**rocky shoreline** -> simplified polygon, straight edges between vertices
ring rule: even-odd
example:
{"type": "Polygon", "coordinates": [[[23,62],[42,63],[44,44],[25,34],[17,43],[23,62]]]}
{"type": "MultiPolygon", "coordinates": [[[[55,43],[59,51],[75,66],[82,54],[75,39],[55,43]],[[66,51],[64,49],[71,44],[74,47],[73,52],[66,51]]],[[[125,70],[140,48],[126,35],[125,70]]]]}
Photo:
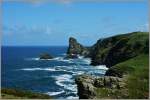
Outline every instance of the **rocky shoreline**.
{"type": "Polygon", "coordinates": [[[123,88],[123,83],[122,78],[115,77],[111,76],[97,77],[95,77],[87,75],[80,75],[82,76],[78,76],[75,80],[75,81],[77,85],[79,98],[81,99],[85,98],[83,99],[91,99],[96,98],[97,95],[99,95],[96,91],[98,88],[103,89],[101,88],[106,88],[111,90],[114,89],[119,89],[123,88]]]}
{"type": "MultiPolygon", "coordinates": [[[[84,99],[103,98],[114,98],[112,99],[119,98],[138,98],[138,97],[134,97],[134,94],[132,97],[132,91],[129,95],[130,90],[128,82],[128,77],[133,77],[132,74],[135,71],[139,69],[133,68],[136,63],[131,60],[136,58],[140,61],[142,59],[138,59],[138,58],[141,54],[146,55],[150,54],[149,53],[149,41],[148,32],[132,32],[134,33],[129,33],[115,36],[98,40],[97,43],[92,46],[88,48],[85,47],[77,42],[77,40],[71,37],[69,40],[69,46],[68,50],[67,55],[72,58],[77,55],[81,55],[85,57],[89,57],[93,60],[92,61],[91,65],[105,65],[109,68],[106,72],[105,76],[103,77],[95,77],[88,75],[84,75],[78,76],[75,80],[76,83],[78,88],[78,94],[80,99],[84,99]],[[124,67],[119,63],[126,62],[127,61],[127,66],[128,62],[134,63],[133,64],[133,66],[131,65],[124,67]]],[[[148,98],[148,96],[141,93],[139,97],[140,98],[148,98]]],[[[138,80],[139,80],[138,77],[134,77],[138,80]]],[[[145,94],[147,93],[146,89],[145,91],[144,90],[145,94]]],[[[143,63],[145,62],[141,62],[139,65],[143,63]]],[[[132,83],[135,80],[131,80],[132,83]]],[[[136,91],[140,91],[140,89],[136,91]]],[[[138,95],[138,94],[139,93],[135,94],[138,95]]]]}

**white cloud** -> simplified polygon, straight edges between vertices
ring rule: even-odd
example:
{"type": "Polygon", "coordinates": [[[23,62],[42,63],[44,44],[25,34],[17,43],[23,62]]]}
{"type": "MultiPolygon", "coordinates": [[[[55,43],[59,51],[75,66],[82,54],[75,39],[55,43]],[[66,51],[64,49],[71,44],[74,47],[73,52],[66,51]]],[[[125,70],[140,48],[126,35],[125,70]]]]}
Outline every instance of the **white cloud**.
{"type": "Polygon", "coordinates": [[[2,27],[4,28],[1,30],[3,30],[3,34],[6,35],[16,35],[14,34],[22,35],[20,34],[25,35],[30,34],[35,35],[39,34],[40,35],[53,35],[51,34],[55,33],[57,32],[53,30],[55,29],[53,29],[49,26],[45,26],[41,27],[35,26],[30,27],[28,26],[29,27],[21,25],[7,26],[6,25],[2,27]]]}

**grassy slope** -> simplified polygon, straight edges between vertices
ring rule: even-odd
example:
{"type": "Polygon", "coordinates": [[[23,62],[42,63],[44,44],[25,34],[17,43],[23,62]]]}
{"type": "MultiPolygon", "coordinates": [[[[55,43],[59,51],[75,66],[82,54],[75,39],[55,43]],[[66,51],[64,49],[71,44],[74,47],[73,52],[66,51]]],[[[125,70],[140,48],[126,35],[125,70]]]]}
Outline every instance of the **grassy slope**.
{"type": "MultiPolygon", "coordinates": [[[[121,40],[125,39],[129,39],[128,40],[127,44],[121,44],[124,45],[121,49],[120,47],[120,51],[115,51],[118,52],[126,52],[125,57],[130,58],[134,57],[134,55],[142,54],[140,53],[143,52],[148,52],[149,35],[149,33],[147,32],[133,32],[131,33],[118,35],[110,37],[103,39],[103,41],[101,41],[99,40],[93,47],[93,51],[94,53],[92,55],[92,65],[96,65],[97,63],[99,64],[103,64],[107,65],[109,63],[104,61],[106,60],[106,58],[110,61],[109,56],[108,59],[107,56],[108,54],[111,49],[112,48],[121,40]]],[[[121,57],[122,58],[117,58],[120,59],[125,59],[121,57]]],[[[122,60],[120,61],[124,61],[126,60],[122,60]]],[[[115,58],[114,56],[112,59],[115,58]]],[[[115,64],[117,64],[116,62],[115,64]]]]}
{"type": "Polygon", "coordinates": [[[10,89],[6,88],[8,89],[4,88],[2,89],[1,90],[1,97],[4,99],[37,99],[35,98],[40,99],[50,99],[52,98],[48,95],[39,93],[34,93],[30,91],[26,91],[15,89],[10,89]]]}
{"type": "Polygon", "coordinates": [[[113,90],[105,88],[101,89],[97,89],[97,93],[98,98],[134,98],[132,99],[139,98],[148,98],[149,88],[149,58],[148,54],[142,54],[138,56],[121,63],[118,64],[112,67],[113,68],[119,72],[123,72],[122,71],[126,73],[124,77],[125,87],[125,88],[118,90],[113,90]]]}

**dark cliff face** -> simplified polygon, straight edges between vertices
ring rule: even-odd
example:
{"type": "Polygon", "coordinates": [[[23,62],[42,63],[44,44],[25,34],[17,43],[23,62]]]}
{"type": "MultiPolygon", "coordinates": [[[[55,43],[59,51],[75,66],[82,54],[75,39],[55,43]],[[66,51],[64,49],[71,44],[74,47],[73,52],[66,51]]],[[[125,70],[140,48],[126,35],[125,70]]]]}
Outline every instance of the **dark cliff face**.
{"type": "Polygon", "coordinates": [[[112,37],[99,40],[93,47],[92,52],[91,50],[92,56],[91,55],[92,61],[91,65],[97,65],[104,64],[108,67],[110,67],[120,62],[127,60],[136,56],[142,53],[147,52],[148,52],[148,43],[149,39],[148,38],[148,34],[144,32],[134,32],[132,33],[131,33],[115,36],[112,37]]]}
{"type": "Polygon", "coordinates": [[[149,50],[149,36],[148,32],[134,32],[132,33],[124,34],[98,40],[97,43],[90,48],[90,52],[89,54],[92,59],[92,65],[96,65],[105,64],[105,65],[110,68],[106,71],[106,73],[104,77],[95,77],[84,75],[79,76],[75,79],[76,85],[77,83],[78,94],[80,99],[106,98],[110,99],[111,98],[115,99],[122,98],[148,98],[148,93],[149,93],[147,89],[148,87],[149,81],[148,74],[149,64],[148,60],[149,50]],[[147,87],[146,89],[141,88],[141,86],[147,87]]]}
{"type": "Polygon", "coordinates": [[[87,48],[83,46],[79,43],[78,43],[76,39],[72,37],[70,37],[69,40],[69,46],[67,52],[67,56],[70,58],[75,58],[78,56],[76,55],[86,56],[90,53],[89,52],[88,48],[87,48]]]}
{"type": "Polygon", "coordinates": [[[110,67],[118,63],[129,59],[139,55],[139,54],[144,53],[148,53],[149,49],[149,42],[148,33],[146,32],[133,32],[131,33],[118,35],[107,38],[101,39],[97,41],[97,43],[92,46],[88,48],[85,47],[79,43],[78,43],[76,39],[72,37],[70,37],[69,42],[69,47],[67,53],[67,57],[70,58],[77,58],[77,55],[80,55],[86,57],[90,57],[92,60],[91,65],[105,65],[108,67],[110,67]]]}

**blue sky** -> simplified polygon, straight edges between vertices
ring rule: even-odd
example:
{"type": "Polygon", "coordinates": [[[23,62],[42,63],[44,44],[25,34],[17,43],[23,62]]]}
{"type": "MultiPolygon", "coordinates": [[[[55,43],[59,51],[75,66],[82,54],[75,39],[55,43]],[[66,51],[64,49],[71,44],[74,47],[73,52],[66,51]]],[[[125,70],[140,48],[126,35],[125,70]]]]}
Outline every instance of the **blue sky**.
{"type": "Polygon", "coordinates": [[[111,36],[113,35],[136,31],[148,31],[148,2],[3,2],[2,7],[3,15],[2,13],[3,23],[2,45],[21,46],[26,46],[33,45],[38,46],[44,45],[53,46],[68,45],[68,39],[70,36],[74,37],[81,43],[85,45],[93,45],[98,39],[111,36]]]}

